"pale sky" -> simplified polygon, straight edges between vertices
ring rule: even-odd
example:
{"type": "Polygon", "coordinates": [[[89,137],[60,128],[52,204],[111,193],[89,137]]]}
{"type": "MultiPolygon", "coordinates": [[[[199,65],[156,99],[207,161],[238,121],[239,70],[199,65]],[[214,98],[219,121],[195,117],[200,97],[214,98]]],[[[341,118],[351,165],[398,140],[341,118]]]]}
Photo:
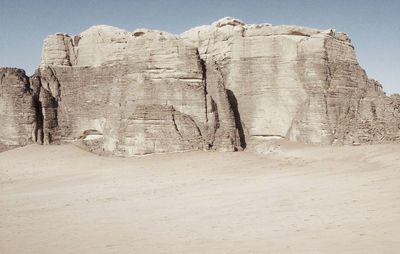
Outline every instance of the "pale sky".
{"type": "Polygon", "coordinates": [[[31,75],[39,64],[43,41],[48,35],[60,32],[72,35],[79,34],[93,25],[105,24],[118,27],[130,31],[140,28],[146,28],[162,30],[177,34],[199,25],[206,25],[226,16],[230,16],[240,19],[249,24],[266,23],[304,26],[321,29],[328,29],[333,28],[347,33],[352,39],[360,65],[365,69],[369,77],[379,80],[388,94],[395,93],[400,93],[400,24],[400,0],[319,0],[279,0],[275,1],[249,0],[245,1],[225,0],[216,1],[204,0],[191,0],[183,1],[171,0],[157,1],[147,0],[141,1],[111,0],[0,0],[0,67],[18,67],[26,70],[27,75],[31,75]]]}

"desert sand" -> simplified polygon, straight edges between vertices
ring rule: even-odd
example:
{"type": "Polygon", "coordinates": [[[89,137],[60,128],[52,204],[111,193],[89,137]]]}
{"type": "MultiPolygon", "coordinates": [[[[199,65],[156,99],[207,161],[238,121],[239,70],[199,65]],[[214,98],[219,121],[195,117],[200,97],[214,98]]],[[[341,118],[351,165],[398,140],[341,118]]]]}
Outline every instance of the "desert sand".
{"type": "Polygon", "coordinates": [[[72,145],[50,146],[32,145],[0,153],[0,253],[243,253],[400,253],[400,144],[334,147],[308,146],[283,142],[280,149],[265,155],[257,155],[246,151],[233,153],[193,152],[153,155],[129,158],[117,158],[101,157],[84,151],[72,145]]]}

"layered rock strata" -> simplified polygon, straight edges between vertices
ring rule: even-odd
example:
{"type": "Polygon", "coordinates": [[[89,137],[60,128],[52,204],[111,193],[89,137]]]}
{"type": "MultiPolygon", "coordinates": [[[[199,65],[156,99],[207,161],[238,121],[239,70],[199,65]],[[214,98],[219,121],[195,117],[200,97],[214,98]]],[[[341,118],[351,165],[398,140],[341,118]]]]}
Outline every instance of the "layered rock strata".
{"type": "Polygon", "coordinates": [[[30,88],[29,78],[25,74],[24,70],[13,68],[0,68],[0,121],[1,125],[0,130],[0,143],[4,146],[12,146],[25,145],[31,143],[31,134],[36,123],[36,108],[35,101],[33,98],[33,94],[30,88]]]}
{"type": "MultiPolygon", "coordinates": [[[[80,139],[91,150],[101,153],[128,156],[135,154],[206,149],[225,151],[233,151],[240,146],[233,115],[224,86],[223,81],[207,82],[204,66],[196,48],[186,44],[178,37],[165,32],[140,29],[130,33],[108,26],[95,26],[75,37],[62,34],[57,34],[46,39],[44,45],[41,64],[39,70],[51,68],[60,85],[57,116],[60,139],[64,141],[80,139]],[[95,138],[93,135],[85,136],[86,132],[95,132],[95,138]],[[97,141],[94,149],[93,140],[97,141]]],[[[47,78],[49,72],[43,76],[47,78]]]]}
{"type": "Polygon", "coordinates": [[[178,36],[160,31],[138,29],[131,33],[120,29],[108,26],[94,26],[76,37],[60,33],[47,37],[44,43],[40,67],[30,80],[21,69],[1,69],[0,120],[6,123],[0,131],[0,143],[11,144],[75,142],[95,153],[125,156],[139,154],[206,149],[224,151],[232,151],[255,146],[272,138],[286,138],[293,141],[322,144],[348,144],[394,142],[400,141],[400,104],[398,95],[386,97],[379,82],[368,78],[364,70],[358,65],[353,46],[347,34],[330,30],[324,31],[296,26],[248,25],[237,19],[224,18],[208,26],[197,27],[178,36]]]}
{"type": "Polygon", "coordinates": [[[269,24],[247,25],[240,21],[232,18],[225,18],[207,26],[197,27],[182,34],[181,37],[191,45],[198,48],[201,57],[207,63],[218,65],[225,80],[225,86],[235,99],[246,139],[249,143],[253,139],[261,139],[275,136],[306,143],[330,144],[335,143],[339,144],[364,143],[399,140],[398,111],[393,111],[390,105],[393,101],[384,95],[380,84],[368,78],[365,72],[358,64],[354,50],[349,37],[344,33],[328,30],[324,31],[302,27],[290,26],[273,26],[269,24]]]}

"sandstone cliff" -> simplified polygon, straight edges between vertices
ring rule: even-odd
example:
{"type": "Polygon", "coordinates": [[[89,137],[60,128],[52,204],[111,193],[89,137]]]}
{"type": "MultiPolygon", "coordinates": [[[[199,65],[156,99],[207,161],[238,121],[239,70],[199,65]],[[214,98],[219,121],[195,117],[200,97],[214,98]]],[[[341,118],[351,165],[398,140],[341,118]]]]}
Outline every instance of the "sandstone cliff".
{"type": "Polygon", "coordinates": [[[25,145],[31,142],[31,134],[34,128],[36,121],[36,107],[32,92],[30,88],[29,78],[26,76],[24,71],[16,68],[0,68],[0,121],[1,125],[0,132],[0,144],[11,146],[25,145]]]}
{"type": "MultiPolygon", "coordinates": [[[[58,105],[57,118],[57,128],[53,130],[44,128],[51,136],[63,141],[73,141],[79,139],[81,144],[98,153],[112,154],[126,156],[149,153],[206,149],[225,151],[235,151],[240,145],[235,126],[233,113],[222,81],[207,82],[203,71],[204,67],[196,47],[191,47],[178,37],[165,32],[140,29],[130,33],[110,26],[94,26],[78,36],[71,37],[64,34],[49,36],[45,41],[38,76],[40,80],[54,80],[58,87],[57,94],[52,94],[58,105]]],[[[48,120],[44,117],[44,124],[48,120]]]]}
{"type": "Polygon", "coordinates": [[[47,37],[44,43],[40,67],[30,80],[23,71],[15,69],[1,69],[0,120],[6,123],[0,131],[0,143],[10,144],[75,142],[96,153],[129,156],[136,154],[204,149],[231,151],[255,147],[259,143],[274,137],[280,137],[299,142],[323,144],[341,144],[395,142],[400,141],[400,105],[398,96],[386,97],[379,82],[368,78],[364,70],[358,65],[353,46],[347,34],[330,30],[324,31],[296,26],[248,25],[237,19],[224,18],[208,26],[197,27],[177,36],[161,31],[138,29],[131,33],[111,26],[94,26],[76,37],[60,33],[47,37]]]}
{"type": "Polygon", "coordinates": [[[192,29],[182,34],[181,38],[199,49],[200,56],[206,63],[211,62],[219,66],[225,81],[225,87],[237,103],[237,109],[247,141],[273,136],[285,137],[291,140],[308,143],[330,144],[334,143],[343,144],[389,141],[399,141],[399,118],[398,111],[393,111],[391,106],[392,100],[385,96],[379,83],[369,80],[364,70],[358,65],[353,46],[348,36],[344,33],[328,30],[324,31],[302,27],[290,26],[273,26],[269,24],[247,25],[240,21],[232,18],[224,18],[210,25],[192,29]]]}

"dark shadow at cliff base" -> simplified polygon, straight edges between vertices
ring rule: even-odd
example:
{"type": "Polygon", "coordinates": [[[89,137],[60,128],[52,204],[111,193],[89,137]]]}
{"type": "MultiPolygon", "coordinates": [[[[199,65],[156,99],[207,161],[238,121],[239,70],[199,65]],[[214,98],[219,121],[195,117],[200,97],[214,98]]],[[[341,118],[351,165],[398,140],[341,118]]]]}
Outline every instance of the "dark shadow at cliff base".
{"type": "Polygon", "coordinates": [[[240,113],[239,113],[237,100],[234,94],[231,90],[227,89],[226,89],[228,97],[229,102],[233,112],[234,113],[235,121],[236,128],[238,129],[241,147],[244,149],[246,148],[246,142],[243,128],[240,116],[240,113]]]}

